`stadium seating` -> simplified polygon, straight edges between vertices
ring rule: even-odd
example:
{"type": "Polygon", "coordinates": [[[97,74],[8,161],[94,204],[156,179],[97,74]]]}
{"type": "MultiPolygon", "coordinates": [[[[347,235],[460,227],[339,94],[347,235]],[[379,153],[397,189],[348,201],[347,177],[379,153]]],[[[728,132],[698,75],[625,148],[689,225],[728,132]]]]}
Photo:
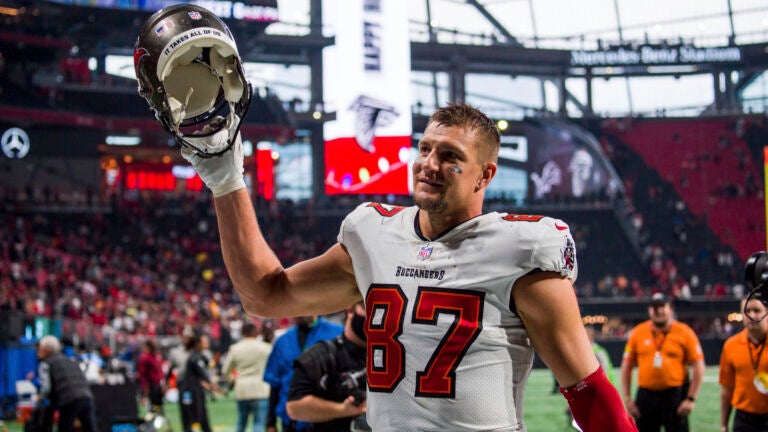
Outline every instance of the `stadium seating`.
{"type": "Polygon", "coordinates": [[[636,119],[625,123],[628,127],[607,132],[628,146],[682,198],[692,214],[707,221],[708,225],[723,243],[730,245],[737,251],[741,259],[746,259],[752,252],[765,249],[764,206],[760,175],[750,157],[752,153],[742,135],[735,130],[735,118],[695,118],[691,119],[636,119]]]}

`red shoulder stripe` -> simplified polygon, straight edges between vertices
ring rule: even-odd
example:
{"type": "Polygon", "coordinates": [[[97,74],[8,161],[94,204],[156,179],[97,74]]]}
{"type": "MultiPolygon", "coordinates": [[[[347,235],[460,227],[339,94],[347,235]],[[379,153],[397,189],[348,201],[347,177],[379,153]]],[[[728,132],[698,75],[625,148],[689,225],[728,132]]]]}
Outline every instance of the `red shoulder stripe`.
{"type": "Polygon", "coordinates": [[[538,215],[534,215],[514,214],[510,213],[501,218],[508,221],[538,222],[546,216],[538,215]]]}
{"type": "Polygon", "coordinates": [[[382,204],[378,203],[369,203],[368,206],[373,208],[381,215],[387,217],[391,217],[395,215],[401,211],[405,209],[405,207],[395,206],[390,209],[386,208],[382,204]]]}

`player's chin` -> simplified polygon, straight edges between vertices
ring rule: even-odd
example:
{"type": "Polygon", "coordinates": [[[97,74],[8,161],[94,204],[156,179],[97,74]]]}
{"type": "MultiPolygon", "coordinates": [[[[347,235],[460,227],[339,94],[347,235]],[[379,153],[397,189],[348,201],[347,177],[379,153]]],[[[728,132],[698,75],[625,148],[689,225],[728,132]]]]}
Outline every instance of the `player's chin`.
{"type": "Polygon", "coordinates": [[[441,195],[434,194],[416,193],[414,195],[414,203],[422,210],[432,213],[440,213],[446,209],[446,204],[441,195]]]}

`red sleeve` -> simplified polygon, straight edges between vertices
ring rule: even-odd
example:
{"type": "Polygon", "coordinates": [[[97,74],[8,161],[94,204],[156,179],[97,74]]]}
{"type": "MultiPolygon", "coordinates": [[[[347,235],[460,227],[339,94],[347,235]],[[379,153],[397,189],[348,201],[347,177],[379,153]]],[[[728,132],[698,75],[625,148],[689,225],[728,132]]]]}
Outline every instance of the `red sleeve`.
{"type": "Polygon", "coordinates": [[[584,432],[602,432],[606,431],[619,432],[637,432],[637,428],[633,420],[627,412],[616,389],[607,378],[603,370],[600,366],[596,371],[580,382],[570,388],[561,388],[560,390],[567,400],[574,418],[584,432]]]}

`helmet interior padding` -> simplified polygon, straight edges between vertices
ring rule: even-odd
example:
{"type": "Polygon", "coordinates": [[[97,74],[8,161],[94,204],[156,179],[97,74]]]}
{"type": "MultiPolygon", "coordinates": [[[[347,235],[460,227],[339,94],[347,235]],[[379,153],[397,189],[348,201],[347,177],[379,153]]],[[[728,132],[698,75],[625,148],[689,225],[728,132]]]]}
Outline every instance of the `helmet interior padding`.
{"type": "Polygon", "coordinates": [[[174,124],[178,125],[186,118],[200,115],[209,111],[214,107],[221,86],[217,78],[208,67],[200,63],[193,63],[182,66],[173,67],[173,71],[164,81],[168,102],[170,106],[174,124]]]}

